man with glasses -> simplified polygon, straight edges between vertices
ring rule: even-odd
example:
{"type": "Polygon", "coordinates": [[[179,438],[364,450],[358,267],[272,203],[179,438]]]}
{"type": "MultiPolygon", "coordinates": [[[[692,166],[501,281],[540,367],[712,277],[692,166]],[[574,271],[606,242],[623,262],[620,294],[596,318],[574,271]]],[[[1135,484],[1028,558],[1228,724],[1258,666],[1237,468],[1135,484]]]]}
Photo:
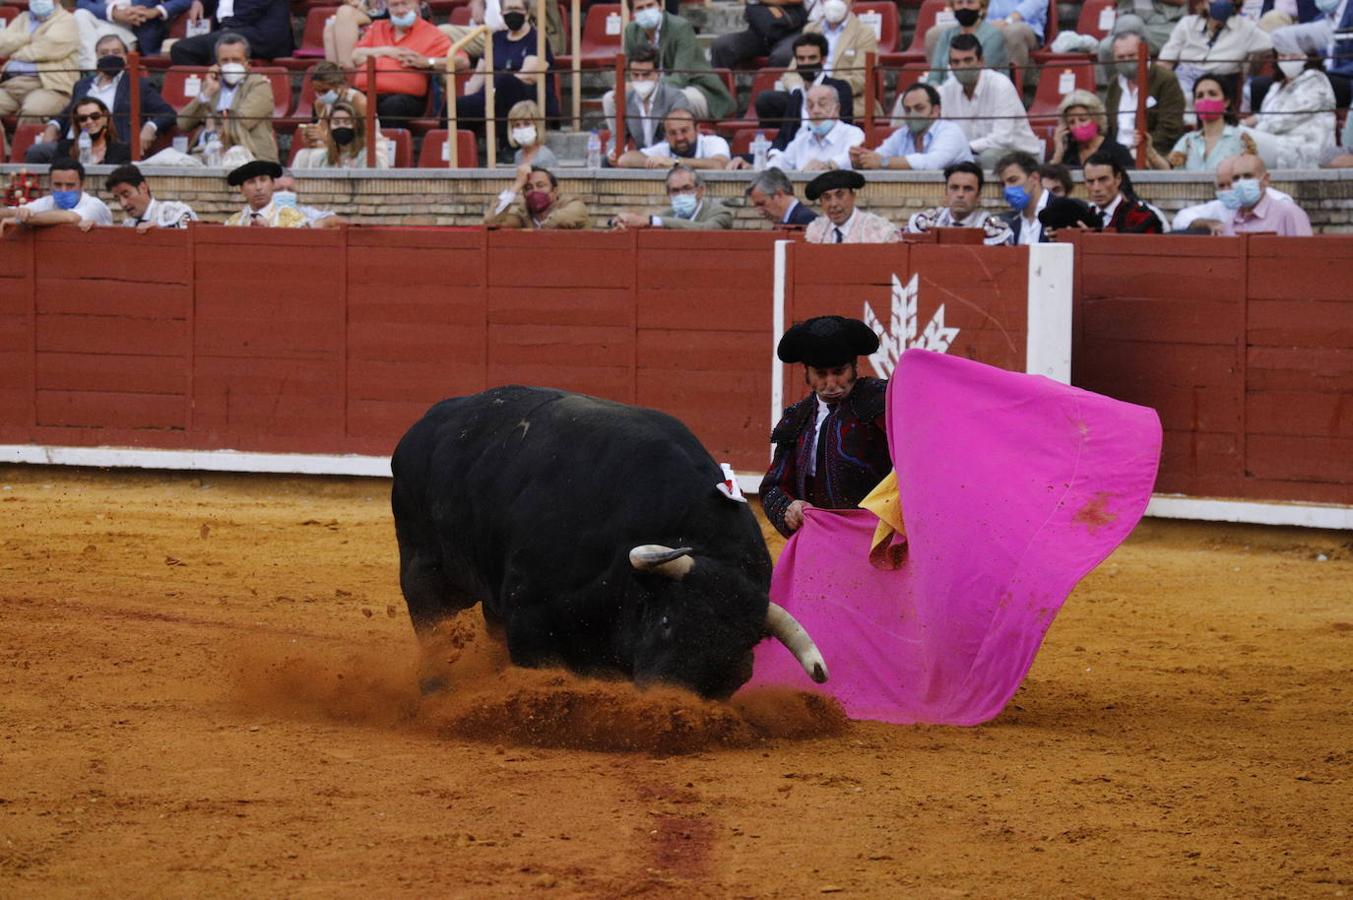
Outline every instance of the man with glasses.
{"type": "Polygon", "coordinates": [[[657,228],[695,230],[709,230],[732,229],[733,211],[721,200],[707,196],[703,179],[697,171],[683,164],[671,168],[666,179],[666,186],[671,206],[654,215],[626,212],[619,213],[612,219],[612,229],[619,230],[638,228],[657,228]]]}

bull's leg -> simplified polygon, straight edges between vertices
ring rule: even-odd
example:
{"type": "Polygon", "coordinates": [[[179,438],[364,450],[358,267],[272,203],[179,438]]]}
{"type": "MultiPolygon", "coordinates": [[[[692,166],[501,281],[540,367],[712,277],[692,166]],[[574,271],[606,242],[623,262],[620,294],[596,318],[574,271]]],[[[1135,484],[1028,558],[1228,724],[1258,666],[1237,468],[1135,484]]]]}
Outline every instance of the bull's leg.
{"type": "Polygon", "coordinates": [[[423,659],[420,668],[420,690],[426,695],[449,687],[440,661],[429,651],[432,645],[431,639],[439,623],[458,612],[474,605],[477,601],[475,597],[457,587],[446,577],[438,554],[401,540],[400,545],[400,583],[414,629],[424,647],[423,659]]]}

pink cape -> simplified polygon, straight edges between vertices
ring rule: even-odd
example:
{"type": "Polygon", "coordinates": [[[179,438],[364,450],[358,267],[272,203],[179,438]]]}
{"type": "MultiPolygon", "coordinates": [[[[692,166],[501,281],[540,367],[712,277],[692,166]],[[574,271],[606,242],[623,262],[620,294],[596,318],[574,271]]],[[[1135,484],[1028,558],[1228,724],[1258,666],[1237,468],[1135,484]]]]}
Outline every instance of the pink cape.
{"type": "MultiPolygon", "coordinates": [[[[821,688],[839,700],[850,717],[897,723],[977,724],[995,717],[1017,690],[1057,612],[1078,581],[1117,547],[1142,517],[1154,483],[1162,438],[1156,412],[1048,380],[926,351],[910,350],[902,356],[888,390],[888,435],[909,542],[906,564],[893,572],[873,568],[866,557],[878,519],[866,510],[813,510],[787,544],[774,571],[770,598],[790,611],[813,636],[828,665],[831,680],[821,688]]],[[[782,644],[766,641],[757,646],[753,685],[814,686],[782,644]]]]}

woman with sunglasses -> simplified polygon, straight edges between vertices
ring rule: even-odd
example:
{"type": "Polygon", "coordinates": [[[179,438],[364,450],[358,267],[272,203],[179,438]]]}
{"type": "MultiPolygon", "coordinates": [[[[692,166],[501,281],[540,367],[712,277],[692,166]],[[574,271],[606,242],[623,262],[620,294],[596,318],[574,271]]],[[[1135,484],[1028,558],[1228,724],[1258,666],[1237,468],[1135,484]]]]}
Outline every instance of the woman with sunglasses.
{"type": "Polygon", "coordinates": [[[100,165],[121,165],[131,162],[130,147],[120,141],[108,108],[103,102],[93,97],[87,97],[77,103],[71,113],[72,133],[76,134],[76,139],[64,138],[57,144],[55,156],[78,159],[80,152],[78,137],[82,132],[91,137],[91,157],[87,164],[100,165]]]}

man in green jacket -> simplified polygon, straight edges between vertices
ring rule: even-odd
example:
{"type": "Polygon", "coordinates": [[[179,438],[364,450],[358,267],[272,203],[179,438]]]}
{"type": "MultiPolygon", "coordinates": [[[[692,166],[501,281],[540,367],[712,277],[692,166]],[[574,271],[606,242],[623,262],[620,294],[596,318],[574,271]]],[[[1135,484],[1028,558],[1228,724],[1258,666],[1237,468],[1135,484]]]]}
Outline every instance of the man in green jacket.
{"type": "Polygon", "coordinates": [[[733,212],[722,200],[706,196],[704,181],[697,171],[683,164],[679,164],[670,169],[666,179],[666,187],[670,202],[669,207],[654,215],[631,212],[620,212],[612,220],[612,229],[619,230],[642,228],[659,228],[683,230],[726,230],[732,228],[733,212]]]}
{"type": "MultiPolygon", "coordinates": [[[[1104,99],[1108,121],[1108,137],[1131,150],[1135,150],[1135,112],[1137,108],[1137,51],[1142,39],[1140,35],[1130,32],[1116,36],[1113,45],[1114,63],[1108,74],[1108,83],[1104,99]]],[[[1146,124],[1152,145],[1163,157],[1170,152],[1184,130],[1185,97],[1173,70],[1151,62],[1148,68],[1146,124]]]]}
{"type": "Polygon", "coordinates": [[[697,43],[694,27],[684,18],[664,12],[658,0],[632,0],[632,19],[624,31],[623,48],[627,57],[643,45],[653,46],[658,52],[660,70],[666,83],[684,91],[698,120],[717,120],[733,115],[736,105],[721,78],[715,74],[704,52],[697,43]]]}

